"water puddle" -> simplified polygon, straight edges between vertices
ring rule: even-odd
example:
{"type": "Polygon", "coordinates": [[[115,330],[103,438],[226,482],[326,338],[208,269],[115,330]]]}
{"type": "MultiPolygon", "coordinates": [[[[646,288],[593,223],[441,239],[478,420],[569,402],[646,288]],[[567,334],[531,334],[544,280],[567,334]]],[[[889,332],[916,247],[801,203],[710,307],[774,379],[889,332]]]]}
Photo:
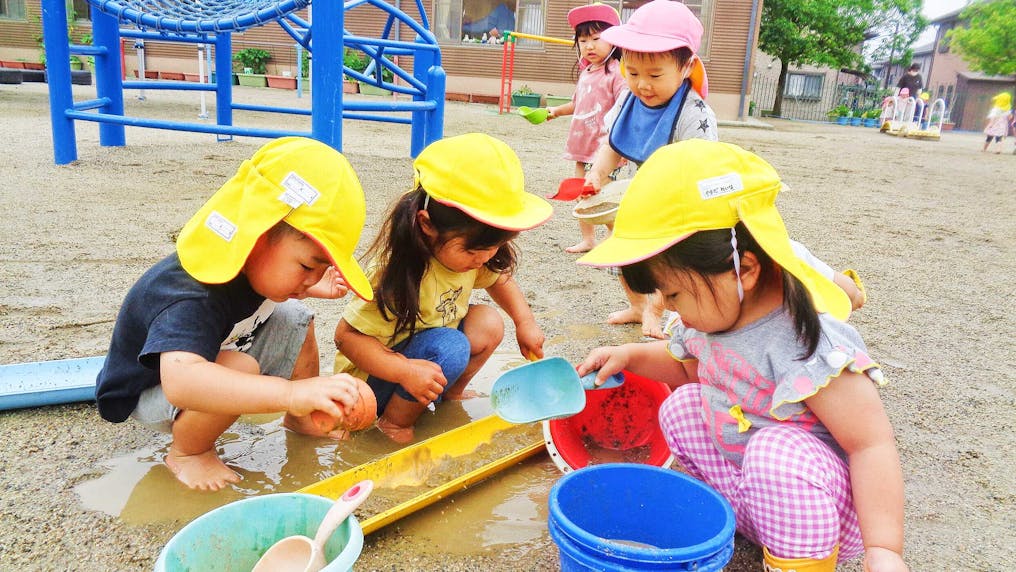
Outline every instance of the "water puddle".
{"type": "MultiPolygon", "coordinates": [[[[216,493],[193,492],[180,485],[162,463],[170,438],[160,435],[157,444],[100,462],[101,476],[79,483],[75,488],[85,508],[115,516],[132,525],[162,524],[170,535],[186,523],[219,506],[254,495],[293,491],[394,452],[399,448],[374,428],[359,433],[346,443],[294,434],[281,427],[281,414],[243,416],[218,442],[219,455],[242,476],[242,482],[216,493]]],[[[400,521],[400,535],[417,535],[430,539],[448,539],[438,550],[459,553],[473,553],[490,546],[534,539],[546,534],[546,498],[553,483],[561,474],[543,454],[496,474],[487,480],[400,521]]],[[[465,401],[441,403],[436,413],[425,413],[416,426],[419,441],[493,414],[487,397],[494,381],[502,372],[526,362],[517,352],[495,353],[470,385],[483,397],[465,401]]],[[[411,497],[439,484],[444,467],[436,477],[424,476],[421,480],[405,474],[406,483],[386,483],[389,494],[411,497]]],[[[361,519],[371,515],[358,513],[361,519]]]]}

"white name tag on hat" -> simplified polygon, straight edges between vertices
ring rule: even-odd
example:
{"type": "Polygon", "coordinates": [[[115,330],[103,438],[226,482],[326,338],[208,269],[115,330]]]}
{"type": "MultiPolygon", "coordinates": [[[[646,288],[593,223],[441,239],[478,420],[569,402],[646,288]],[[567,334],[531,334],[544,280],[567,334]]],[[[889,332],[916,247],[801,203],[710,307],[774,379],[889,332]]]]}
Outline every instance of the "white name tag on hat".
{"type": "Polygon", "coordinates": [[[212,211],[205,221],[205,226],[229,243],[237,231],[237,225],[232,222],[217,211],[212,211]]]}
{"type": "Polygon", "coordinates": [[[320,195],[319,191],[295,172],[290,172],[281,182],[284,192],[279,196],[279,200],[285,203],[294,209],[304,204],[311,205],[317,200],[320,195]]]}
{"type": "Polygon", "coordinates": [[[706,200],[722,196],[739,192],[745,189],[739,173],[733,172],[727,174],[698,181],[698,188],[702,199],[706,200]]]}

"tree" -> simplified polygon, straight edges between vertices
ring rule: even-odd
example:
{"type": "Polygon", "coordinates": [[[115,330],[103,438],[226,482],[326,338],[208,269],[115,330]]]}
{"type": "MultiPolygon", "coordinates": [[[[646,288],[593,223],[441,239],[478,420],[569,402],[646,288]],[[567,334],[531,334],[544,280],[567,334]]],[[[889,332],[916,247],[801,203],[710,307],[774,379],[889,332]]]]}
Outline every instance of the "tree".
{"type": "Polygon", "coordinates": [[[947,33],[946,39],[950,44],[973,69],[991,75],[1007,75],[1016,73],[1016,0],[990,0],[969,5],[960,15],[960,20],[965,22],[965,26],[955,28],[947,33]]]}
{"type": "Polygon", "coordinates": [[[876,36],[866,43],[866,51],[869,55],[870,61],[885,61],[887,66],[884,87],[889,87],[890,71],[894,66],[905,67],[910,64],[913,54],[912,46],[928,24],[927,20],[921,13],[921,0],[898,0],[896,4],[888,6],[886,11],[877,18],[872,19],[868,34],[876,36]]]}
{"type": "Polygon", "coordinates": [[[867,37],[873,25],[882,21],[892,9],[897,8],[906,13],[920,12],[919,0],[766,0],[763,4],[759,45],[762,51],[779,59],[781,65],[773,114],[780,115],[788,70],[791,65],[823,65],[835,68],[861,68],[864,58],[858,48],[867,37]]]}

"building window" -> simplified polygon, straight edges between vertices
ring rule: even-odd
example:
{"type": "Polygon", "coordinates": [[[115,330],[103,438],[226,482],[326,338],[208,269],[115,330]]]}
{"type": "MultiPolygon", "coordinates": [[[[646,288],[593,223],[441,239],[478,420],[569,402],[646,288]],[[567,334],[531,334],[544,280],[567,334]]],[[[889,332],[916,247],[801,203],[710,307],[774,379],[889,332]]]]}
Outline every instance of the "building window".
{"type": "MultiPolygon", "coordinates": [[[[535,35],[543,35],[545,30],[545,0],[434,0],[434,32],[439,42],[446,43],[479,44],[495,44],[500,42],[505,31],[515,31],[535,35]]],[[[535,40],[519,40],[518,45],[522,47],[538,47],[542,44],[535,40]]]]}
{"type": "MultiPolygon", "coordinates": [[[[693,13],[699,18],[703,25],[704,31],[700,48],[698,55],[704,60],[708,60],[711,31],[711,27],[713,4],[713,0],[688,0],[684,2],[693,13]]],[[[627,22],[633,12],[638,8],[647,3],[650,0],[612,0],[603,3],[612,5],[619,10],[620,16],[622,23],[627,22]]]]}
{"type": "Polygon", "coordinates": [[[75,20],[81,20],[90,21],[91,18],[90,13],[90,6],[87,0],[71,0],[68,4],[68,8],[73,11],[75,20]]]}
{"type": "Polygon", "coordinates": [[[821,95],[824,76],[819,74],[806,74],[789,72],[787,75],[784,96],[796,99],[808,99],[817,100],[821,99],[821,95]]]}
{"type": "Polygon", "coordinates": [[[942,24],[939,29],[938,34],[939,38],[938,53],[949,53],[950,42],[946,35],[948,31],[949,31],[955,27],[955,23],[951,23],[947,24],[942,24]]]}
{"type": "Polygon", "coordinates": [[[25,20],[25,0],[0,0],[0,19],[25,20]]]}

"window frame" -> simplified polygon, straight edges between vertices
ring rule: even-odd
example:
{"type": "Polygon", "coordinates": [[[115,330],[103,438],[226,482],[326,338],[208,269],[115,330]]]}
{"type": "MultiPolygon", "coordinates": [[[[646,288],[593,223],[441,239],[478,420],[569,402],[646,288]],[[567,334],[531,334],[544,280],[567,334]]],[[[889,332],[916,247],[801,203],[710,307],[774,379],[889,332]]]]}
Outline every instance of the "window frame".
{"type": "Polygon", "coordinates": [[[28,17],[26,7],[27,0],[0,0],[0,21],[9,21],[28,22],[28,17]],[[20,14],[13,14],[10,7],[15,4],[20,7],[20,14]]]}
{"type": "Polygon", "coordinates": [[[821,101],[824,84],[826,79],[825,74],[821,73],[797,71],[788,71],[785,85],[784,86],[784,98],[790,98],[796,101],[821,101]],[[802,87],[801,93],[797,94],[790,93],[790,89],[792,85],[792,79],[796,77],[802,78],[800,83],[802,87]],[[817,88],[810,92],[807,89],[810,80],[818,79],[817,88]]]}
{"type": "MultiPolygon", "coordinates": [[[[438,17],[440,0],[434,0],[431,5],[433,15],[432,22],[432,28],[439,44],[446,47],[493,48],[501,49],[502,43],[467,42],[462,39],[467,33],[463,32],[461,14],[463,10],[463,3],[470,0],[447,0],[448,10],[447,22],[439,22],[438,17]],[[444,25],[455,26],[457,32],[448,28],[447,37],[441,37],[436,33],[436,29],[444,25]],[[453,19],[451,15],[456,9],[460,15],[453,19]]],[[[542,29],[538,31],[522,30],[517,31],[535,35],[546,35],[546,29],[548,0],[513,0],[514,6],[513,13],[516,19],[516,27],[518,27],[521,11],[530,9],[528,5],[537,5],[541,15],[540,22],[542,29]]],[[[519,39],[516,43],[516,48],[529,50],[536,49],[543,49],[543,43],[536,40],[519,39]]]]}

